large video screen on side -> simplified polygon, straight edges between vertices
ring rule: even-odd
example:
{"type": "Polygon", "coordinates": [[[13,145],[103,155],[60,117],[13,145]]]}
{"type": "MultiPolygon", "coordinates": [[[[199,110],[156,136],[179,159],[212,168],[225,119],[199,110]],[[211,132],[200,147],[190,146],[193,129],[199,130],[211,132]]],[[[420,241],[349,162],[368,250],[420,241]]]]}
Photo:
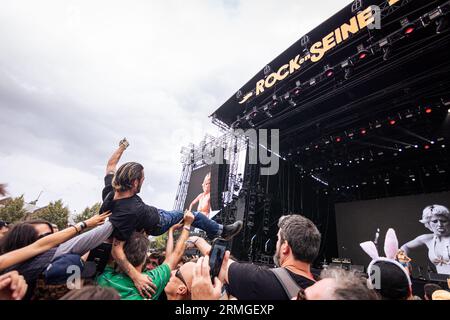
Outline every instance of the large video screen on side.
{"type": "Polygon", "coordinates": [[[389,228],[393,228],[396,232],[400,247],[406,245],[408,256],[412,259],[411,263],[414,277],[430,271],[442,274],[450,274],[450,219],[448,211],[450,204],[450,192],[424,194],[401,197],[396,197],[365,201],[359,201],[335,204],[339,257],[352,259],[353,264],[357,264],[367,266],[371,259],[361,248],[359,244],[365,241],[374,241],[379,228],[378,249],[380,256],[384,256],[384,240],[386,232],[389,228]]]}
{"type": "Polygon", "coordinates": [[[202,213],[211,218],[222,208],[222,196],[226,183],[226,164],[212,164],[194,170],[191,174],[185,202],[184,209],[189,209],[192,211],[197,211],[202,213]]]}

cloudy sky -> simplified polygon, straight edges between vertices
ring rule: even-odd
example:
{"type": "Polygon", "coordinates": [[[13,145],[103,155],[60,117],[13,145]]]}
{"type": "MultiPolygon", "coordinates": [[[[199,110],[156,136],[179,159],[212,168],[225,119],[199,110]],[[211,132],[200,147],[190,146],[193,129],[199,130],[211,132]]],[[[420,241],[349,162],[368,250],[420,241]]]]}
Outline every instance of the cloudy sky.
{"type": "Polygon", "coordinates": [[[209,115],[270,61],[310,30],[351,2],[347,0],[317,1],[283,0],[163,0],[123,1],[15,0],[2,2],[0,13],[0,183],[8,183],[8,191],[13,196],[24,194],[27,201],[34,200],[43,189],[38,206],[61,198],[72,211],[79,212],[85,207],[99,201],[106,162],[121,138],[127,137],[131,144],[122,161],[139,161],[145,166],[147,178],[142,193],[144,201],[162,208],[172,208],[181,169],[179,150],[190,142],[198,143],[207,131],[215,136],[219,132],[210,122],[209,115]]]}

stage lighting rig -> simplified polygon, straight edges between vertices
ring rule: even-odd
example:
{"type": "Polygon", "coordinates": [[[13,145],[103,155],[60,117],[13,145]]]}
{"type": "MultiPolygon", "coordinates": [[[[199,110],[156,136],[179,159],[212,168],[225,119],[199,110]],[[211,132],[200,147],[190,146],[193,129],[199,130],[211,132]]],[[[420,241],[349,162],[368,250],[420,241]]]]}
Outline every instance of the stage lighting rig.
{"type": "Polygon", "coordinates": [[[345,80],[347,80],[352,76],[353,72],[353,65],[351,61],[352,60],[345,60],[345,61],[341,63],[341,67],[344,71],[344,76],[345,80]]]}
{"type": "Polygon", "coordinates": [[[266,65],[263,70],[264,74],[265,77],[269,76],[272,72],[272,70],[270,66],[271,65],[266,65]]]}
{"type": "Polygon", "coordinates": [[[330,67],[332,66],[326,65],[324,68],[324,73],[327,78],[330,78],[334,76],[334,68],[330,67]]]}
{"type": "Polygon", "coordinates": [[[361,44],[357,46],[357,55],[359,60],[363,60],[367,58],[367,57],[370,53],[369,49],[365,48],[363,44],[361,44]]]}
{"type": "Polygon", "coordinates": [[[412,34],[415,30],[416,29],[416,25],[408,20],[408,18],[403,18],[400,22],[402,28],[402,32],[404,36],[408,36],[412,34]]]}

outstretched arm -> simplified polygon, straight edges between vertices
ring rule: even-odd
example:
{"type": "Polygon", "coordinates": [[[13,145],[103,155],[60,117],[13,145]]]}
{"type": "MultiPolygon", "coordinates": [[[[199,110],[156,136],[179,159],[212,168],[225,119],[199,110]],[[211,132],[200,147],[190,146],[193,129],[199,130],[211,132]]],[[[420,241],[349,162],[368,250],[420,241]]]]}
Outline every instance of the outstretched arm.
{"type": "Polygon", "coordinates": [[[117,165],[123,153],[128,146],[129,144],[128,142],[125,138],[119,142],[119,147],[112,155],[108,161],[106,169],[106,174],[114,174],[116,170],[117,165]]]}
{"type": "Polygon", "coordinates": [[[404,251],[406,255],[408,255],[410,250],[413,249],[417,248],[421,246],[426,245],[427,240],[431,240],[429,239],[433,236],[431,235],[422,235],[408,242],[401,247],[402,248],[400,249],[404,251]]]}
{"type": "Polygon", "coordinates": [[[203,194],[201,194],[197,196],[191,203],[189,207],[189,211],[192,211],[192,207],[199,202],[202,195],[203,194]]]}
{"type": "Polygon", "coordinates": [[[166,250],[165,252],[167,257],[171,255],[174,249],[174,231],[183,227],[183,224],[175,224],[169,229],[168,233],[168,237],[166,246],[166,250]]]}
{"type": "MultiPolygon", "coordinates": [[[[42,253],[70,239],[78,234],[83,228],[83,223],[79,223],[74,227],[70,227],[42,238],[27,246],[7,253],[0,256],[0,271],[14,265],[21,263],[42,253]]],[[[85,221],[86,227],[94,227],[98,225],[103,224],[105,219],[110,216],[110,212],[106,212],[100,215],[97,215],[85,221]]]]}
{"type": "Polygon", "coordinates": [[[171,270],[175,269],[181,258],[184,253],[186,246],[186,242],[189,236],[191,224],[192,224],[194,220],[194,216],[191,211],[186,211],[184,218],[184,224],[182,232],[178,240],[175,248],[173,252],[169,256],[166,252],[166,258],[164,263],[168,264],[171,270]]]}
{"type": "MultiPolygon", "coordinates": [[[[196,246],[196,248],[200,251],[202,255],[206,256],[210,254],[211,249],[211,245],[204,239],[200,237],[190,237],[189,240],[192,244],[196,246]]],[[[228,280],[228,269],[230,265],[235,262],[230,258],[230,252],[227,250],[225,254],[221,269],[218,277],[222,283],[229,283],[228,280]]]]}

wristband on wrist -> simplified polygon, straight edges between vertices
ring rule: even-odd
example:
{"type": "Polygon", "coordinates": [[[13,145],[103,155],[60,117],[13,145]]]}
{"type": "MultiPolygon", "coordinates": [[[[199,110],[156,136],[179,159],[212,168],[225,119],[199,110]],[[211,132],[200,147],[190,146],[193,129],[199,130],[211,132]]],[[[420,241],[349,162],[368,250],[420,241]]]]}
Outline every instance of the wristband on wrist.
{"type": "Polygon", "coordinates": [[[71,225],[71,228],[72,226],[75,230],[78,235],[79,233],[79,231],[77,227],[75,226],[77,225],[71,225]]]}
{"type": "Polygon", "coordinates": [[[80,224],[81,230],[83,230],[87,228],[87,225],[85,221],[82,221],[80,224]]]}
{"type": "Polygon", "coordinates": [[[191,227],[190,229],[190,226],[183,226],[183,230],[184,229],[188,231],[190,231],[191,227]]]}

